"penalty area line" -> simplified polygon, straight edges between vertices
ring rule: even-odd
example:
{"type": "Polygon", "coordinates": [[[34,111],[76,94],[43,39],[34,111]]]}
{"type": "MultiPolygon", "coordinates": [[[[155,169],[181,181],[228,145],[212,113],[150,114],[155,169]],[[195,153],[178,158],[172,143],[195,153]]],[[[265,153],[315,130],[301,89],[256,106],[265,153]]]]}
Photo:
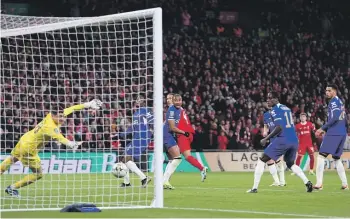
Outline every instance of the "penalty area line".
{"type": "Polygon", "coordinates": [[[200,208],[191,208],[173,207],[163,207],[166,209],[183,210],[202,211],[219,212],[238,213],[260,214],[267,215],[272,215],[287,216],[298,217],[303,218],[301,217],[318,218],[335,218],[337,217],[329,216],[312,215],[306,214],[298,214],[290,213],[272,212],[256,211],[244,210],[224,209],[220,209],[200,208]]]}

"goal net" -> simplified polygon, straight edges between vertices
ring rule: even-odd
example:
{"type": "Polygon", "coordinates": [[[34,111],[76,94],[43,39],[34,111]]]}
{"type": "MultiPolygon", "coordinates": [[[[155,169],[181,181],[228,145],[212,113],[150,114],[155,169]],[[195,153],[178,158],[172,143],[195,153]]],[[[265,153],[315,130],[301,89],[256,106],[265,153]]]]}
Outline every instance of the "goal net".
{"type": "MultiPolygon", "coordinates": [[[[53,209],[60,209],[69,204],[78,203],[92,203],[102,208],[128,208],[163,207],[162,174],[162,125],[163,121],[162,72],[162,12],[160,8],[145,10],[98,17],[78,18],[37,17],[1,15],[1,119],[0,124],[1,148],[0,161],[8,157],[22,135],[36,126],[48,113],[51,105],[59,104],[62,109],[98,98],[105,104],[101,110],[83,110],[74,112],[61,127],[62,134],[71,140],[85,142],[78,150],[72,151],[54,141],[49,141],[39,153],[44,178],[19,190],[21,197],[15,198],[1,194],[1,210],[6,211],[53,209]],[[139,177],[130,172],[131,188],[119,188],[124,179],[118,179],[111,174],[112,166],[125,152],[125,148],[131,141],[130,136],[122,139],[115,139],[110,136],[123,132],[134,123],[132,114],[139,109],[135,104],[138,97],[143,98],[145,106],[153,110],[154,117],[153,134],[149,145],[136,162],[146,175],[152,176],[152,183],[142,189],[139,177]]],[[[19,161],[11,166],[1,177],[1,190],[21,179],[31,171],[19,161]]]]}

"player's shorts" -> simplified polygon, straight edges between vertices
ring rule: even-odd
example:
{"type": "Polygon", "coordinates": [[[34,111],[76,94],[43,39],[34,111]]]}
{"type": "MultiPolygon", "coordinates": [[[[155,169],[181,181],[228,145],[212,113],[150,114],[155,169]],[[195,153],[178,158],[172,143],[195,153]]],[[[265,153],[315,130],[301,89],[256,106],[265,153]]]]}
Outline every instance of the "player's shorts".
{"type": "Polygon", "coordinates": [[[179,135],[177,139],[177,142],[181,153],[185,152],[183,151],[191,150],[191,144],[193,140],[193,135],[191,132],[189,137],[187,137],[183,135],[179,135]]]}
{"type": "Polygon", "coordinates": [[[140,160],[141,156],[147,149],[148,145],[150,141],[149,139],[133,139],[126,147],[126,155],[132,156],[134,160],[140,160]]]}
{"type": "Polygon", "coordinates": [[[325,135],[323,139],[322,143],[319,150],[319,153],[323,153],[332,154],[333,156],[337,156],[339,157],[343,154],[343,150],[346,138],[346,136],[337,136],[325,135]]]}
{"type": "Polygon", "coordinates": [[[24,166],[28,166],[30,168],[39,169],[41,166],[41,162],[40,158],[37,153],[36,147],[30,144],[25,144],[25,139],[21,139],[17,144],[13,150],[12,149],[11,155],[19,160],[24,166]]]}
{"type": "Polygon", "coordinates": [[[178,145],[177,141],[174,136],[173,136],[169,134],[168,134],[164,137],[163,141],[164,139],[164,146],[166,150],[170,149],[170,148],[175,146],[178,145]]]}
{"type": "Polygon", "coordinates": [[[284,156],[284,160],[285,162],[289,161],[294,162],[296,157],[296,154],[298,147],[297,141],[296,143],[286,143],[284,138],[276,137],[268,146],[265,150],[264,153],[269,156],[269,157],[275,161],[277,161],[283,154],[284,156]]]}
{"type": "Polygon", "coordinates": [[[298,154],[300,155],[304,155],[307,151],[309,155],[310,154],[314,153],[314,146],[312,145],[305,145],[299,144],[298,150],[298,154]]]}

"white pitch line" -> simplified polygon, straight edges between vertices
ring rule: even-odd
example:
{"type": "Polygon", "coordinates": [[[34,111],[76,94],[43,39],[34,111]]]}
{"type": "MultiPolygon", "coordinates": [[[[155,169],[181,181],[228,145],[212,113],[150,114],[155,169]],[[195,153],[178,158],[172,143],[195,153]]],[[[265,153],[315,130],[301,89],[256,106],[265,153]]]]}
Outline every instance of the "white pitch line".
{"type": "Polygon", "coordinates": [[[203,211],[219,212],[238,213],[260,214],[267,215],[275,215],[284,216],[301,217],[320,218],[338,218],[340,217],[326,216],[315,215],[303,214],[283,213],[275,212],[269,212],[257,211],[243,210],[225,209],[218,209],[200,208],[190,208],[172,207],[165,207],[166,209],[183,210],[203,211]]]}

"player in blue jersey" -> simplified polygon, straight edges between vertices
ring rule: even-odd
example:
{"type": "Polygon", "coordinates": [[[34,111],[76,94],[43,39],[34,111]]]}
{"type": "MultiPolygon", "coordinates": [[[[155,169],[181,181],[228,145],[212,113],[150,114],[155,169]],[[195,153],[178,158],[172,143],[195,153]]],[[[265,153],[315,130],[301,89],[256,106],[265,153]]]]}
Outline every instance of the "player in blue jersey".
{"type": "MultiPolygon", "coordinates": [[[[146,187],[151,180],[151,178],[145,175],[137,166],[134,161],[139,161],[142,154],[146,151],[148,146],[151,141],[152,136],[153,120],[154,120],[153,113],[151,109],[145,106],[145,102],[143,97],[139,96],[136,101],[136,110],[132,117],[132,123],[130,127],[123,133],[117,134],[119,138],[126,138],[126,136],[131,134],[132,138],[131,142],[127,145],[125,149],[125,153],[124,162],[127,168],[139,176],[141,181],[142,187],[146,187]]],[[[121,185],[121,187],[127,187],[131,186],[129,173],[127,170],[127,174],[124,178],[124,181],[121,185]]]]}
{"type": "MultiPolygon", "coordinates": [[[[275,161],[271,159],[267,163],[269,170],[269,171],[272,176],[274,180],[274,183],[269,186],[286,186],[285,179],[283,162],[279,159],[275,162],[275,161]]],[[[272,132],[275,127],[270,111],[270,109],[263,114],[264,126],[263,137],[265,137],[270,133],[272,132]]],[[[273,138],[268,141],[272,142],[273,138]]]]}
{"type": "Polygon", "coordinates": [[[265,163],[272,159],[276,161],[284,154],[284,160],[289,168],[298,176],[302,179],[307,189],[307,192],[312,192],[313,186],[311,182],[307,178],[303,172],[300,167],[294,164],[298,147],[298,140],[293,122],[292,114],[290,109],[284,105],[280,104],[278,100],[278,92],[272,92],[268,94],[268,106],[272,107],[271,112],[272,119],[275,127],[266,137],[261,140],[261,143],[264,147],[269,139],[273,138],[273,139],[264,152],[261,158],[258,159],[257,165],[255,169],[254,178],[254,183],[253,188],[246,192],[253,193],[257,193],[258,186],[260,182],[261,177],[264,171],[265,163]]]}
{"type": "Polygon", "coordinates": [[[334,160],[335,166],[342,183],[341,190],[349,190],[349,188],[346,176],[345,171],[341,158],[347,133],[346,130],[346,115],[344,106],[341,100],[337,95],[337,85],[328,85],[326,89],[326,96],[329,100],[328,109],[328,121],[321,128],[316,131],[316,137],[325,134],[319,150],[319,154],[317,159],[317,163],[316,176],[317,182],[314,189],[319,190],[323,190],[323,181],[324,163],[327,156],[331,154],[334,160]]]}
{"type": "Polygon", "coordinates": [[[178,94],[167,94],[167,103],[169,107],[166,114],[166,117],[163,128],[163,138],[165,150],[167,152],[170,159],[168,164],[164,173],[163,184],[163,189],[175,189],[169,182],[171,176],[175,171],[177,167],[181,162],[182,160],[179,148],[177,144],[176,137],[176,133],[180,134],[189,135],[189,134],[177,128],[177,125],[180,119],[181,108],[182,100],[181,96],[178,94]]]}

